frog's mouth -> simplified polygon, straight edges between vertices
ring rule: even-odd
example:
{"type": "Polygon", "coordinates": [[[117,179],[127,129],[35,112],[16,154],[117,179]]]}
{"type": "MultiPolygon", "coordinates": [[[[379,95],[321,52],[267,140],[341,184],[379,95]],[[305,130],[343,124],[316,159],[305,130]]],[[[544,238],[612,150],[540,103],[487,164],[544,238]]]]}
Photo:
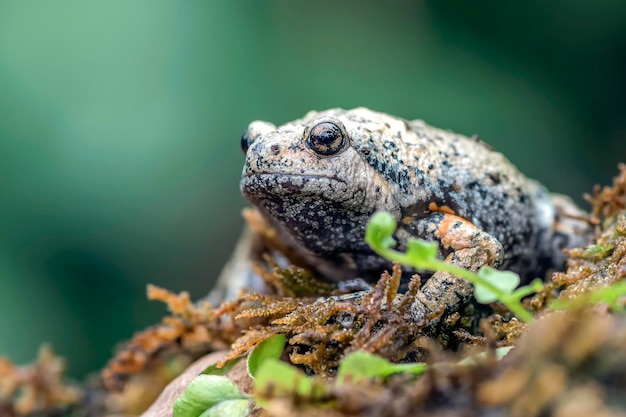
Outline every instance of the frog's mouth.
{"type": "Polygon", "coordinates": [[[336,176],[332,176],[315,174],[296,174],[277,172],[247,172],[242,177],[242,183],[246,178],[257,177],[259,178],[266,177],[274,179],[282,177],[287,178],[292,178],[296,179],[309,180],[324,179],[331,180],[342,183],[346,184],[346,181],[336,176]]]}
{"type": "Polygon", "coordinates": [[[241,192],[247,197],[262,197],[292,195],[324,195],[328,198],[332,193],[343,194],[348,187],[347,182],[343,179],[333,175],[280,173],[264,172],[253,172],[243,174],[240,184],[241,192]]]}
{"type": "Polygon", "coordinates": [[[344,179],[334,175],[258,172],[243,174],[240,184],[240,188],[244,197],[255,205],[263,205],[267,206],[280,205],[288,206],[307,203],[308,207],[322,207],[328,204],[338,204],[348,208],[362,210],[365,202],[365,193],[354,190],[351,184],[344,179]]]}

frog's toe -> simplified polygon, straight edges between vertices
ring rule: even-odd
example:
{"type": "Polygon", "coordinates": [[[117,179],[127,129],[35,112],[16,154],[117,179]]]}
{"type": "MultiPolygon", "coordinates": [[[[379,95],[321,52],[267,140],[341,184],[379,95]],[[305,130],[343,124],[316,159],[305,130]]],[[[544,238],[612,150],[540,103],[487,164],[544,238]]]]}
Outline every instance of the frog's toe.
{"type": "Polygon", "coordinates": [[[410,308],[411,318],[415,323],[424,323],[435,324],[442,318],[447,316],[459,310],[462,305],[468,301],[472,293],[472,286],[468,281],[445,272],[437,272],[429,279],[416,295],[415,299],[410,308]]]}

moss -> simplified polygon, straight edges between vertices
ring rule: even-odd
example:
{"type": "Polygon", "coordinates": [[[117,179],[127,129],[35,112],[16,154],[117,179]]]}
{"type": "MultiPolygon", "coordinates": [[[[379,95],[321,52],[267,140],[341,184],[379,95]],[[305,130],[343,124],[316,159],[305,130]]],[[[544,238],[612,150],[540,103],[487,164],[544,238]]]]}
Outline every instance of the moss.
{"type": "Polygon", "coordinates": [[[32,364],[24,366],[17,366],[7,359],[0,357],[0,415],[8,417],[23,416],[45,413],[51,415],[71,412],[71,410],[82,406],[86,399],[86,391],[75,384],[68,382],[64,376],[65,367],[63,359],[55,355],[50,347],[45,346],[40,349],[37,360],[32,364]]]}

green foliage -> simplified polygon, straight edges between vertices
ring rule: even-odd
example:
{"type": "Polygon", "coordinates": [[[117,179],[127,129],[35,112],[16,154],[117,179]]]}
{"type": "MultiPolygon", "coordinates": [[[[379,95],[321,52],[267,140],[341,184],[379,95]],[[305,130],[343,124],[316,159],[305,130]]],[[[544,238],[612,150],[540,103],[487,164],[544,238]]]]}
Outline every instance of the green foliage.
{"type": "Polygon", "coordinates": [[[256,395],[255,398],[260,405],[263,405],[262,393],[270,393],[274,396],[278,397],[283,396],[295,396],[312,400],[320,399],[326,390],[323,381],[309,377],[295,367],[274,358],[266,358],[259,366],[256,374],[255,383],[255,393],[261,395],[256,395]]]}
{"type": "MultiPolygon", "coordinates": [[[[511,294],[519,284],[520,279],[518,275],[514,273],[506,271],[499,271],[485,266],[479,270],[478,275],[480,277],[491,284],[505,294],[511,294]]],[[[486,304],[492,303],[498,300],[498,295],[485,286],[480,283],[475,284],[474,296],[479,303],[486,304]]]]}
{"type": "Polygon", "coordinates": [[[198,417],[246,417],[249,413],[250,399],[231,399],[222,401],[211,407],[198,417]]]}
{"type": "Polygon", "coordinates": [[[258,345],[249,355],[247,365],[249,374],[254,380],[255,400],[262,407],[265,403],[263,396],[269,392],[273,396],[296,396],[313,400],[321,398],[321,394],[325,392],[324,383],[320,380],[309,377],[297,368],[279,360],[285,345],[285,335],[279,334],[267,339],[258,345]]]}
{"type": "MultiPolygon", "coordinates": [[[[298,369],[279,360],[283,350],[285,341],[285,335],[276,335],[259,344],[249,356],[248,361],[248,372],[255,380],[255,398],[260,405],[264,404],[263,394],[271,393],[272,397],[281,396],[294,396],[316,400],[321,400],[326,391],[325,384],[321,380],[309,377],[298,369]]],[[[422,363],[394,364],[376,355],[361,351],[348,354],[340,363],[336,383],[355,382],[371,378],[385,378],[394,373],[411,373],[419,376],[427,369],[427,365],[422,363]]]]}
{"type": "Polygon", "coordinates": [[[500,360],[506,356],[509,352],[515,348],[515,346],[503,346],[505,347],[500,347],[495,350],[497,360],[500,360]]]}
{"type": "Polygon", "coordinates": [[[391,248],[395,242],[392,235],[396,227],[396,222],[391,214],[384,212],[376,212],[370,220],[366,232],[366,242],[380,255],[392,261],[398,262],[404,265],[411,266],[421,271],[427,270],[447,272],[465,279],[474,284],[474,294],[478,302],[487,303],[498,301],[502,303],[521,320],[529,323],[533,319],[531,313],[523,307],[520,299],[541,289],[542,285],[540,280],[535,280],[529,285],[515,289],[519,283],[519,276],[509,271],[500,271],[484,266],[476,273],[460,267],[443,262],[437,258],[438,248],[436,243],[412,239],[408,243],[407,251],[403,253],[391,248]]]}
{"type": "Polygon", "coordinates": [[[370,224],[366,230],[366,235],[365,239],[370,245],[374,242],[383,247],[391,247],[395,242],[392,235],[397,226],[395,220],[390,214],[383,212],[379,212],[374,214],[370,220],[370,224]]]}
{"type": "MultiPolygon", "coordinates": [[[[408,243],[407,251],[406,255],[411,258],[415,259],[419,259],[425,262],[437,262],[438,245],[433,242],[429,242],[421,240],[410,240],[408,243]]],[[[394,229],[391,233],[393,233],[394,229]]]]}
{"type": "Polygon", "coordinates": [[[173,413],[173,417],[205,417],[218,415],[228,417],[245,417],[248,413],[248,407],[250,403],[250,399],[244,394],[240,392],[236,385],[224,376],[201,374],[191,381],[178,399],[174,402],[173,413]]]}
{"type": "Polygon", "coordinates": [[[218,367],[214,364],[206,368],[202,373],[208,375],[223,375],[227,373],[232,367],[240,361],[244,357],[239,357],[227,362],[222,367],[218,367]]]}
{"type": "Polygon", "coordinates": [[[365,379],[376,378],[385,378],[394,373],[411,373],[416,375],[420,375],[427,370],[428,365],[424,363],[417,363],[395,364],[388,361],[376,355],[362,351],[358,351],[348,355],[342,360],[338,370],[337,383],[352,382],[357,382],[365,379]]]}
{"type": "Polygon", "coordinates": [[[277,334],[267,339],[254,348],[248,357],[247,364],[248,373],[252,378],[256,379],[260,368],[268,359],[272,359],[279,360],[285,345],[285,335],[281,334],[277,334]]]}
{"type": "MultiPolygon", "coordinates": [[[[244,417],[248,415],[251,399],[243,393],[227,378],[222,376],[243,358],[239,357],[226,363],[223,367],[219,368],[215,365],[209,366],[197,377],[189,383],[185,390],[175,402],[174,407],[173,417],[211,417],[215,416],[236,417],[244,417]]],[[[262,389],[271,389],[273,393],[295,392],[301,395],[307,395],[312,391],[313,382],[307,377],[295,368],[283,363],[278,360],[284,348],[285,340],[285,335],[276,335],[259,344],[248,356],[247,365],[249,375],[256,380],[256,387],[262,389]]]]}

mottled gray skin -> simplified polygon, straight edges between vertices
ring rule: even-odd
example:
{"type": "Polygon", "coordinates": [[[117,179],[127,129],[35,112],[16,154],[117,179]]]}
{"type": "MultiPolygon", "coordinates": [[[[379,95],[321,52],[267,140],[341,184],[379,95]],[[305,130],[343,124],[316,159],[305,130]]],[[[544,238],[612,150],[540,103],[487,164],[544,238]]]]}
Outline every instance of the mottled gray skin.
{"type": "MultiPolygon", "coordinates": [[[[278,127],[266,122],[251,122],[242,144],[248,147],[241,182],[241,192],[279,231],[285,241],[326,279],[340,281],[359,277],[372,281],[378,278],[382,270],[390,268],[389,263],[374,253],[364,241],[365,226],[372,213],[382,210],[392,213],[400,225],[395,237],[402,248],[411,237],[437,241],[444,260],[475,270],[484,264],[517,272],[525,279],[542,276],[548,268],[561,268],[564,261],[562,248],[582,243],[587,225],[561,217],[563,213],[581,215],[580,211],[564,197],[553,197],[537,182],[527,179],[502,155],[476,139],[432,127],[419,120],[409,121],[363,108],[350,110],[334,109],[321,112],[311,112],[302,118],[278,127]],[[345,142],[335,141],[335,149],[316,148],[310,138],[312,129],[319,133],[323,122],[339,128],[345,142]]],[[[439,308],[454,310],[471,295],[471,287],[464,281],[443,273],[435,273],[423,288],[415,305],[415,315],[423,316],[439,308]]]]}

